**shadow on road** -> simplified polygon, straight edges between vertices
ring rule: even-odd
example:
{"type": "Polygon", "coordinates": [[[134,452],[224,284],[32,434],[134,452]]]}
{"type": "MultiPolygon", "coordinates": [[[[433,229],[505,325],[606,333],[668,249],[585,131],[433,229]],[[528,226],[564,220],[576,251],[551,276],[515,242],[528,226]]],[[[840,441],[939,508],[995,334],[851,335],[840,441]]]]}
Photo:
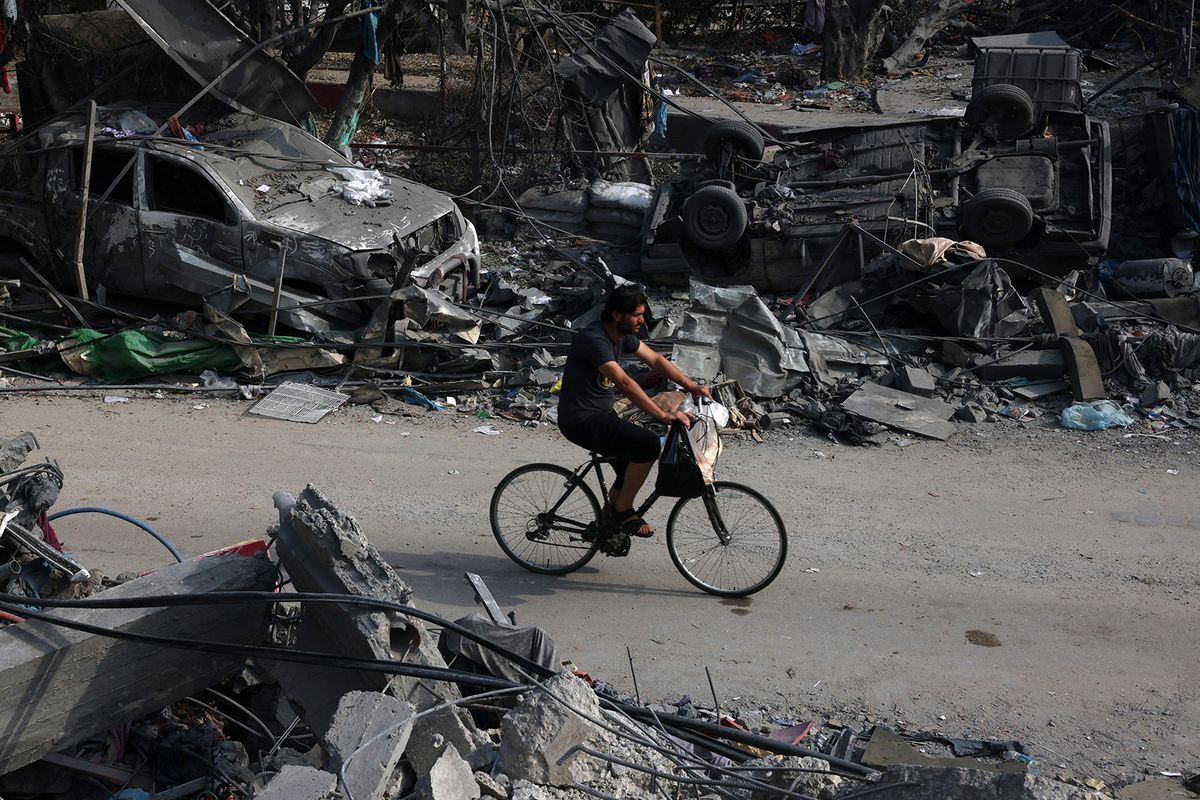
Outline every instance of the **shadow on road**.
{"type": "Polygon", "coordinates": [[[596,593],[687,597],[701,594],[694,590],[659,587],[605,581],[597,567],[589,565],[567,576],[541,575],[524,570],[503,556],[457,553],[442,551],[425,554],[382,552],[383,556],[415,590],[414,601],[467,607],[473,604],[473,591],[463,575],[469,571],[481,576],[502,608],[515,608],[536,597],[596,593]]]}

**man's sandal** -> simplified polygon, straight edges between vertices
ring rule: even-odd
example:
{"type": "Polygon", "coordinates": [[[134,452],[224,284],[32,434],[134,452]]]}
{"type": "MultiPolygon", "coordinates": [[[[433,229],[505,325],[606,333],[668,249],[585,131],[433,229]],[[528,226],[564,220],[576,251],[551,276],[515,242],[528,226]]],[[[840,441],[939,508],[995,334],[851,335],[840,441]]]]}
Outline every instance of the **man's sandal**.
{"type": "Polygon", "coordinates": [[[650,538],[655,534],[655,530],[632,508],[619,512],[610,507],[610,512],[622,531],[629,536],[643,538],[650,538]]]}

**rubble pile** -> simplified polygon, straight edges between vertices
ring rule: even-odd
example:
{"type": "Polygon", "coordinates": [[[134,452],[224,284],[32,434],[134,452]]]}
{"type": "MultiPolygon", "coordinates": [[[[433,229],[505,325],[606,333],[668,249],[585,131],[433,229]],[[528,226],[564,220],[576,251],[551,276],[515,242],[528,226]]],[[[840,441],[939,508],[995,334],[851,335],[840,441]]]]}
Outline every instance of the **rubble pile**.
{"type": "Polygon", "coordinates": [[[15,568],[0,593],[3,613],[0,716],[7,732],[0,750],[0,795],[16,798],[276,798],[288,800],[413,798],[451,800],[468,798],[721,797],[762,800],[799,796],[836,800],[870,794],[927,797],[963,796],[1052,800],[1105,800],[1113,795],[1101,781],[1043,772],[1019,742],[977,741],[875,727],[857,731],[831,720],[820,725],[755,711],[718,713],[684,698],[672,704],[640,705],[561,659],[549,634],[502,613],[478,576],[468,575],[484,610],[453,622],[419,610],[401,570],[385,563],[356,521],[310,485],[297,497],[276,493],[279,522],[260,539],[114,582],[72,567],[46,519],[62,477],[46,464],[21,465],[37,443],[26,433],[2,442],[4,502],[29,513],[2,545],[15,568]]]}

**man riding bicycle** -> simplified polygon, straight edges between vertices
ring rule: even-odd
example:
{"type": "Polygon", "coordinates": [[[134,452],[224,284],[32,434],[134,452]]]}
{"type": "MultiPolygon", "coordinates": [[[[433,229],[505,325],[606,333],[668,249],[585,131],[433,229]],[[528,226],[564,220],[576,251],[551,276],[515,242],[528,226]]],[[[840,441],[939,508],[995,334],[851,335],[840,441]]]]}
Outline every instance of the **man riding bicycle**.
{"type": "Polygon", "coordinates": [[[655,530],[636,513],[635,506],[636,497],[660,453],[659,437],[651,431],[618,418],[612,410],[617,390],[640,409],[666,425],[676,421],[690,428],[691,419],[686,413],[662,411],[617,362],[622,355],[632,354],[653,370],[677,384],[696,398],[702,396],[712,399],[708,388],[690,379],[663,356],[642,343],[634,334],[643,325],[647,302],[645,292],[637,285],[622,285],[609,294],[600,320],[579,330],[573,335],[563,375],[558,414],[559,429],[569,441],[590,451],[614,458],[617,477],[605,507],[626,534],[649,538],[655,530]]]}

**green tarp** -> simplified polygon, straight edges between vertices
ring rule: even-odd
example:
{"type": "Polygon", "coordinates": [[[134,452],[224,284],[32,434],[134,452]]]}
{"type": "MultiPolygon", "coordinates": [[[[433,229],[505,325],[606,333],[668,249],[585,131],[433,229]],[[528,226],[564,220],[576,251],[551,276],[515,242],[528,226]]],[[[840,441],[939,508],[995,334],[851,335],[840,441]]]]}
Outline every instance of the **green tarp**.
{"type": "Polygon", "coordinates": [[[0,325],[0,350],[8,352],[17,352],[34,348],[37,344],[37,340],[33,337],[23,332],[19,331],[0,325]]]}
{"type": "Polygon", "coordinates": [[[232,370],[241,366],[241,360],[230,345],[189,338],[183,334],[158,328],[148,327],[107,335],[91,329],[82,328],[72,331],[70,335],[81,345],[85,359],[97,368],[106,379],[122,379],[178,372],[198,372],[207,369],[232,370]]]}

